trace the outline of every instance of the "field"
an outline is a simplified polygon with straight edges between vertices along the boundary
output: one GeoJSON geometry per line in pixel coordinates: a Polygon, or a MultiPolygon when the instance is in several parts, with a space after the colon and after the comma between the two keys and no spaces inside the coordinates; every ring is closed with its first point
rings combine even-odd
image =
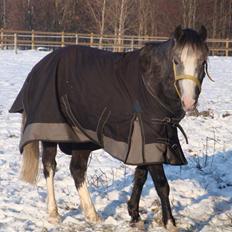
{"type": "MultiPolygon", "coordinates": [[[[57,159],[58,169],[55,178],[56,197],[63,223],[55,226],[47,223],[46,202],[46,184],[41,171],[40,177],[37,186],[31,186],[18,180],[21,158],[18,148],[20,133],[20,126],[21,120],[20,115],[7,113],[21,87],[28,73],[36,62],[45,56],[48,52],[36,51],[20,51],[16,54],[12,51],[0,51],[0,232],[33,231],[39,232],[72,231],[134,231],[138,230],[129,227],[129,217],[127,213],[126,203],[130,195],[133,179],[134,167],[125,165],[111,157],[102,150],[95,151],[92,155],[89,165],[88,174],[89,189],[97,210],[103,219],[101,224],[93,225],[84,221],[75,187],[69,171],[69,165],[70,157],[59,152],[57,159]]],[[[170,184],[171,190],[170,198],[174,215],[177,220],[178,227],[183,231],[221,232],[232,231],[232,101],[232,57],[209,57],[209,72],[215,80],[215,84],[205,79],[198,107],[199,115],[188,115],[181,123],[188,136],[190,145],[186,145],[184,139],[180,133],[181,142],[189,164],[182,167],[164,166],[170,184]]],[[[159,224],[160,218],[159,201],[150,176],[144,188],[141,200],[141,215],[145,222],[145,231],[165,231],[159,224]]]]}

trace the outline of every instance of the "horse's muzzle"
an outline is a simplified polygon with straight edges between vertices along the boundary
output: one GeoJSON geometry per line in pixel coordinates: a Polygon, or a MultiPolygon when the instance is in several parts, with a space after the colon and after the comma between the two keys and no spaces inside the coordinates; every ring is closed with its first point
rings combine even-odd
{"type": "Polygon", "coordinates": [[[184,96],[181,98],[182,105],[185,112],[193,111],[196,107],[197,103],[198,102],[194,99],[184,96]]]}

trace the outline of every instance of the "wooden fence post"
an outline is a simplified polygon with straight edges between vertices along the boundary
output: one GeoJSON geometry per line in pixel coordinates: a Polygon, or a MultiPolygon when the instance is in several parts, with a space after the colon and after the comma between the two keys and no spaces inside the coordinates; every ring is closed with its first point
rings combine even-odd
{"type": "Polygon", "coordinates": [[[91,33],[90,36],[90,46],[93,47],[94,40],[93,37],[93,33],[91,33]]]}
{"type": "Polygon", "coordinates": [[[132,36],[131,41],[131,49],[134,50],[134,38],[132,36]]]}
{"type": "Polygon", "coordinates": [[[138,47],[140,48],[142,45],[142,41],[143,39],[140,34],[138,37],[138,47]]]}
{"type": "Polygon", "coordinates": [[[4,30],[5,29],[1,28],[1,49],[5,48],[4,47],[4,30]]]}
{"type": "Polygon", "coordinates": [[[17,33],[14,33],[14,50],[17,55],[17,33]]]}
{"type": "Polygon", "coordinates": [[[230,55],[229,54],[229,39],[227,37],[226,44],[226,56],[230,55]]]}
{"type": "Polygon", "coordinates": [[[98,44],[99,49],[102,49],[103,48],[102,44],[103,40],[103,35],[101,33],[99,40],[99,46],[98,44]]]}
{"type": "Polygon", "coordinates": [[[64,47],[65,40],[64,37],[64,32],[61,32],[61,47],[64,47]]]}
{"type": "Polygon", "coordinates": [[[35,48],[35,32],[36,31],[32,30],[31,35],[31,49],[34,50],[35,48]]]}
{"type": "Polygon", "coordinates": [[[145,42],[145,43],[149,41],[149,36],[147,35],[144,36],[145,42]]]}
{"type": "Polygon", "coordinates": [[[113,44],[114,42],[113,51],[116,52],[117,51],[117,47],[118,37],[116,33],[114,35],[114,40],[113,44]]]}
{"type": "Polygon", "coordinates": [[[119,32],[118,37],[118,52],[122,52],[122,46],[121,48],[122,43],[122,39],[121,32],[119,32]]]}
{"type": "Polygon", "coordinates": [[[79,37],[77,33],[76,33],[75,37],[76,39],[75,42],[77,46],[79,42],[79,37]]]}

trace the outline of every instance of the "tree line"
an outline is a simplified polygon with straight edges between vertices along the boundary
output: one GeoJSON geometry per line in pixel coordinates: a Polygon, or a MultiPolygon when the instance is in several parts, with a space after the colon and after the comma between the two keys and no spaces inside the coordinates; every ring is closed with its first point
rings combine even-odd
{"type": "Polygon", "coordinates": [[[205,25],[208,30],[209,37],[214,38],[232,38],[232,0],[138,0],[0,0],[0,27],[7,29],[22,30],[60,31],[70,32],[87,33],[124,35],[155,36],[169,36],[176,26],[181,24],[184,27],[189,27],[197,29],[201,25],[205,25]]]}

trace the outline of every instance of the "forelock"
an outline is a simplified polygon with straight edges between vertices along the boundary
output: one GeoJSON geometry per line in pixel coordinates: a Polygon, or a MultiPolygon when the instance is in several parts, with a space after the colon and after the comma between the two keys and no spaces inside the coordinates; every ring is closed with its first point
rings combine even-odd
{"type": "Polygon", "coordinates": [[[176,47],[181,50],[182,50],[185,48],[190,48],[188,49],[189,51],[198,52],[196,51],[208,52],[207,46],[206,45],[204,41],[203,42],[199,34],[195,31],[191,29],[184,29],[182,35],[177,42],[176,47]]]}

